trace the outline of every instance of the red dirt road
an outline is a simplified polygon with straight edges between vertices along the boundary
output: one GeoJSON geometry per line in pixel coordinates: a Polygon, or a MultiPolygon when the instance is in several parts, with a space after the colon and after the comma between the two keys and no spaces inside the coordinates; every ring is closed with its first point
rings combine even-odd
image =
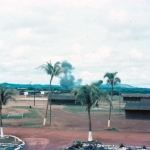
{"type": "MultiPolygon", "coordinates": [[[[25,127],[21,126],[11,127],[4,127],[4,133],[7,135],[14,135],[20,138],[25,141],[26,145],[25,150],[59,150],[72,144],[73,141],[78,140],[87,141],[88,137],[88,118],[86,113],[81,115],[77,114],[73,114],[65,111],[60,107],[54,107],[53,105],[52,112],[52,127],[48,126],[49,120],[47,120],[47,127],[40,126],[42,127],[25,127]]],[[[107,121],[108,117],[97,114],[92,114],[93,139],[101,142],[104,144],[118,145],[122,143],[127,146],[141,146],[145,145],[150,148],[150,120],[126,120],[124,116],[111,116],[111,126],[117,129],[119,131],[109,131],[105,130],[107,126],[107,121]]],[[[44,119],[40,119],[41,125],[44,119]]],[[[41,112],[37,112],[42,116],[41,112]]]]}
{"type": "MultiPolygon", "coordinates": [[[[26,142],[26,150],[60,150],[60,148],[63,148],[67,146],[71,145],[74,140],[79,139],[83,141],[87,141],[88,131],[67,130],[53,128],[53,127],[30,128],[16,127],[18,128],[6,127],[5,128],[5,134],[9,134],[17,136],[26,142]]],[[[93,131],[93,136],[94,140],[97,140],[105,144],[119,145],[120,143],[124,143],[124,145],[129,146],[141,146],[145,145],[150,148],[150,133],[137,133],[125,132],[105,131],[93,131]]]]}

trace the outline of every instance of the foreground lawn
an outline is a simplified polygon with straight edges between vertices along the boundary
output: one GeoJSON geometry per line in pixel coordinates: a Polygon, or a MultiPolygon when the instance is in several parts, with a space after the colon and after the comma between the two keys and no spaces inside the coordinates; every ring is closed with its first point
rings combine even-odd
{"type": "MultiPolygon", "coordinates": [[[[87,112],[86,109],[86,108],[87,107],[83,106],[78,105],[80,106],[74,105],[65,105],[63,109],[66,111],[70,112],[74,114],[83,114],[87,112]]],[[[107,116],[109,111],[109,106],[107,105],[102,105],[101,107],[97,108],[93,108],[91,109],[91,113],[92,113],[96,115],[99,113],[104,115],[107,116]]],[[[121,108],[117,107],[113,107],[112,112],[113,114],[111,115],[117,116],[124,115],[124,112],[123,108],[119,107],[121,108]]]]}
{"type": "Polygon", "coordinates": [[[32,126],[37,127],[42,125],[42,116],[37,112],[44,112],[44,109],[42,108],[37,108],[33,107],[31,108],[28,106],[12,106],[8,108],[7,109],[8,112],[2,115],[3,119],[3,125],[6,126],[23,126],[28,127],[32,126]],[[23,118],[22,119],[22,115],[17,114],[11,115],[8,117],[8,113],[9,113],[11,109],[16,110],[13,112],[21,113],[20,109],[22,109],[23,114],[23,118]]]}

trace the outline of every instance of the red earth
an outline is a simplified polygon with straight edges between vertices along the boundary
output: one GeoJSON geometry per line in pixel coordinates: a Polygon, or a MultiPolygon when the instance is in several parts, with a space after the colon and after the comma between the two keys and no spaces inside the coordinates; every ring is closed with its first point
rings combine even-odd
{"type": "MultiPolygon", "coordinates": [[[[49,126],[49,120],[47,120],[47,125],[39,127],[25,127],[21,126],[7,127],[4,128],[4,133],[7,135],[14,135],[20,138],[25,141],[26,145],[25,150],[59,150],[72,144],[76,140],[87,141],[88,135],[88,118],[87,113],[81,115],[77,114],[69,113],[62,109],[62,106],[52,106],[52,124],[53,125],[49,126]]],[[[107,130],[107,122],[108,116],[103,116],[97,113],[92,113],[91,115],[92,119],[93,139],[102,142],[103,144],[120,145],[121,142],[126,146],[141,146],[146,145],[144,146],[150,147],[150,120],[127,120],[124,115],[120,116],[111,116],[111,128],[114,130],[107,130]]],[[[43,117],[45,115],[40,112],[37,112],[43,117]]],[[[40,123],[42,124],[43,119],[40,123]]]]}

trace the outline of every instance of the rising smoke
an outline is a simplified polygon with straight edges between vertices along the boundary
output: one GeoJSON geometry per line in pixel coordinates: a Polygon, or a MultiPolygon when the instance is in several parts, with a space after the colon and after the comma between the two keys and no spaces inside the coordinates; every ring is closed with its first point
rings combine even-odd
{"type": "Polygon", "coordinates": [[[75,78],[72,74],[72,72],[74,68],[69,62],[65,61],[64,60],[61,64],[61,67],[65,69],[65,70],[61,77],[60,78],[60,83],[61,87],[65,89],[66,90],[71,90],[73,87],[81,85],[82,81],[82,79],[79,79],[75,80],[75,78]]]}

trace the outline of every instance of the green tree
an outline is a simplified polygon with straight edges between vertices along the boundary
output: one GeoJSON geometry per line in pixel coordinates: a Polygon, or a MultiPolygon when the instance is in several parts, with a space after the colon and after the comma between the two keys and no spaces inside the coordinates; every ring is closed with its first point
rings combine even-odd
{"type": "Polygon", "coordinates": [[[50,127],[51,125],[51,99],[50,95],[51,91],[51,84],[54,76],[58,76],[59,74],[63,72],[64,69],[60,67],[60,62],[56,62],[53,66],[51,62],[50,60],[50,62],[46,62],[46,64],[44,64],[38,67],[38,68],[43,70],[49,75],[50,75],[49,90],[48,94],[48,98],[46,108],[45,117],[43,123],[44,126],[46,124],[46,120],[48,108],[48,104],[50,103],[50,127]]]}
{"type": "Polygon", "coordinates": [[[93,140],[92,136],[92,132],[91,115],[91,107],[96,106],[98,106],[99,101],[102,100],[108,100],[106,101],[110,102],[108,93],[107,92],[103,90],[100,90],[96,87],[98,86],[102,83],[100,82],[98,83],[94,83],[90,85],[84,85],[74,89],[73,90],[74,95],[76,95],[76,102],[80,102],[82,104],[80,105],[85,105],[86,107],[87,112],[88,112],[89,128],[88,141],[92,141],[93,140]]]}
{"type": "Polygon", "coordinates": [[[14,100],[15,102],[15,98],[13,97],[16,93],[15,94],[15,90],[8,88],[10,87],[3,88],[1,84],[0,85],[0,126],[1,130],[0,128],[1,132],[1,138],[5,137],[4,136],[3,126],[2,119],[2,105],[6,105],[9,99],[10,100],[14,100]]]}
{"type": "MultiPolygon", "coordinates": [[[[116,77],[117,73],[118,72],[111,73],[107,72],[106,74],[105,72],[104,78],[107,78],[107,82],[106,80],[107,84],[109,84],[111,87],[111,103],[113,98],[114,85],[119,84],[117,83],[121,83],[121,82],[120,78],[116,77]]],[[[108,124],[108,128],[110,128],[110,121],[111,113],[112,105],[110,105],[109,115],[108,124]]]]}

